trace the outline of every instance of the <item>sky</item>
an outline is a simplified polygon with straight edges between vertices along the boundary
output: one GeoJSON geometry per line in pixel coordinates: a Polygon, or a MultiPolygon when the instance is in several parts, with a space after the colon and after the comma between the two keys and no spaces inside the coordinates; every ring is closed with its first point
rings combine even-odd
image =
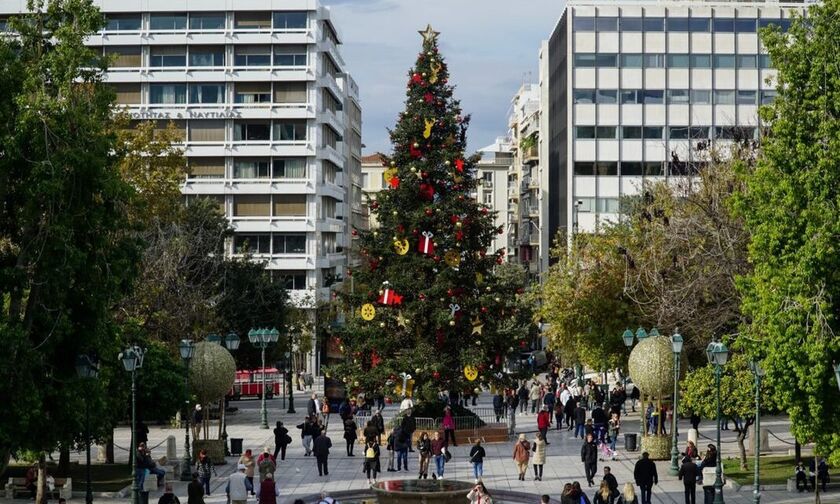
{"type": "Polygon", "coordinates": [[[399,112],[403,110],[408,71],[414,63],[421,48],[422,39],[418,32],[429,23],[439,33],[439,48],[449,67],[450,83],[456,85],[455,97],[461,100],[462,112],[473,115],[467,138],[470,152],[493,143],[496,137],[506,135],[511,99],[523,82],[538,83],[538,54],[541,40],[548,38],[562,11],[564,1],[557,0],[321,0],[332,10],[332,17],[342,39],[346,68],[359,85],[362,109],[364,154],[391,151],[386,128],[393,127],[399,112]]]}

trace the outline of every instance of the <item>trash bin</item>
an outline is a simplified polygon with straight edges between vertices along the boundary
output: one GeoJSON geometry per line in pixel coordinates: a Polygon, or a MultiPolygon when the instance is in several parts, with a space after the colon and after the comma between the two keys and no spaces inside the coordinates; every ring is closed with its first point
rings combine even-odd
{"type": "Polygon", "coordinates": [[[624,433],[625,441],[625,450],[632,452],[637,450],[637,433],[624,433]]]}
{"type": "Polygon", "coordinates": [[[239,456],[242,454],[243,440],[242,438],[230,438],[230,451],[232,456],[239,456]]]}

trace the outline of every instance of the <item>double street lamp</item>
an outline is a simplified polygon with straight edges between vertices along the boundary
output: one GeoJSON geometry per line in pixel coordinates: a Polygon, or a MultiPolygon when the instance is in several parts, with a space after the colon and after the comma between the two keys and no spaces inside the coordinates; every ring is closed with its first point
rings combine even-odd
{"type": "Polygon", "coordinates": [[[262,329],[251,329],[248,333],[249,340],[251,344],[261,349],[262,375],[261,406],[261,429],[268,429],[267,413],[266,406],[266,387],[265,364],[265,351],[269,344],[278,342],[279,332],[276,328],[270,330],[266,328],[262,329]]]}
{"type": "Polygon", "coordinates": [[[294,382],[293,373],[293,356],[294,352],[293,339],[294,327],[290,327],[289,330],[288,363],[288,377],[287,381],[288,391],[288,407],[287,414],[296,414],[293,395],[294,382]]]}
{"type": "Polygon", "coordinates": [[[749,364],[750,368],[755,378],[755,431],[755,436],[753,440],[755,461],[754,474],[754,482],[753,503],[760,504],[760,484],[759,469],[761,444],[760,427],[760,394],[761,382],[766,372],[765,371],[758,360],[751,360],[749,364]]]}
{"type": "Polygon", "coordinates": [[[679,392],[680,356],[683,345],[683,338],[677,330],[670,338],[674,357],[674,387],[673,394],[672,431],[671,466],[669,470],[671,475],[677,475],[679,472],[679,460],[678,462],[679,452],[677,446],[678,441],[677,434],[678,414],[679,392]]]}
{"type": "Polygon", "coordinates": [[[714,486],[714,504],[724,504],[722,475],[721,440],[721,417],[720,384],[722,369],[728,359],[729,350],[725,344],[721,342],[713,341],[707,346],[706,351],[708,362],[714,366],[715,370],[716,395],[717,411],[717,431],[716,444],[717,458],[715,466],[716,470],[716,476],[714,486]]]}
{"type": "MultiPolygon", "coordinates": [[[[235,332],[230,332],[223,338],[216,334],[209,334],[206,341],[219,345],[223,345],[231,352],[238,350],[240,343],[240,339],[235,332]]],[[[228,438],[226,430],[226,416],[224,412],[227,406],[227,398],[225,397],[222,404],[223,414],[221,415],[222,429],[222,437],[224,445],[224,451],[226,456],[231,456],[227,441],[228,438]]]]}
{"type": "Polygon", "coordinates": [[[132,504],[140,504],[138,480],[137,476],[136,415],[136,376],[137,370],[141,369],[143,364],[143,360],[146,350],[136,345],[128,348],[121,353],[119,355],[125,370],[131,374],[132,417],[131,424],[131,446],[132,474],[132,504]]]}
{"type": "MultiPolygon", "coordinates": [[[[93,500],[91,477],[91,444],[89,399],[85,398],[85,437],[86,459],[86,487],[85,500],[86,504],[91,504],[93,500]]],[[[94,358],[89,355],[78,355],[76,362],[76,368],[77,376],[83,379],[92,379],[94,380],[98,378],[99,367],[94,358]]]]}
{"type": "Polygon", "coordinates": [[[185,433],[185,440],[184,455],[181,470],[180,481],[191,481],[191,469],[190,438],[190,426],[191,418],[190,399],[189,376],[189,364],[195,353],[195,347],[193,341],[189,339],[182,339],[179,345],[179,353],[184,363],[185,371],[185,413],[184,417],[185,433]]]}

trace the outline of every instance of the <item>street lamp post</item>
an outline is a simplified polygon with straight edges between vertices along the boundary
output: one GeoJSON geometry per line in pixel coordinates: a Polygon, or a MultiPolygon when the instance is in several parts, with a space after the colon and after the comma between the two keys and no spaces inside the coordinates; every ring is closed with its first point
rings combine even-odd
{"type": "Polygon", "coordinates": [[[268,429],[266,402],[266,388],[265,365],[265,350],[270,343],[276,343],[280,332],[276,329],[251,329],[248,334],[249,340],[252,344],[261,349],[262,375],[261,406],[261,429],[268,429]]]}
{"type": "Polygon", "coordinates": [[[754,466],[754,482],[753,503],[760,504],[761,497],[760,490],[760,477],[759,473],[761,440],[760,431],[760,394],[761,382],[765,372],[759,361],[755,360],[750,360],[750,368],[755,378],[755,404],[756,409],[755,414],[755,436],[753,440],[755,461],[754,466]]]}
{"type": "MultiPolygon", "coordinates": [[[[223,408],[222,421],[222,436],[225,454],[227,456],[231,455],[228,444],[228,435],[226,429],[226,419],[227,395],[222,399],[223,403],[222,408],[223,408]]],[[[224,345],[231,353],[239,349],[240,339],[236,333],[230,331],[224,340],[224,345]]]]}
{"type": "Polygon", "coordinates": [[[180,477],[180,481],[191,481],[191,467],[190,434],[191,411],[190,406],[189,375],[189,364],[194,355],[195,349],[192,339],[182,339],[179,345],[179,353],[184,363],[185,371],[185,414],[184,418],[185,432],[185,445],[180,477]]]}
{"type": "MultiPolygon", "coordinates": [[[[628,349],[632,348],[634,340],[634,333],[628,327],[622,335],[622,339],[625,345],[628,349]]],[[[645,434],[644,403],[640,404],[640,417],[639,448],[641,445],[641,441],[645,434]]],[[[639,327],[635,333],[635,338],[640,342],[647,338],[649,336],[647,332],[643,327],[639,327]]],[[[658,336],[659,334],[658,330],[654,327],[651,331],[650,336],[658,336]]],[[[625,378],[625,390],[626,388],[626,376],[625,378]]],[[[629,373],[629,366],[628,368],[628,375],[629,373]]],[[[637,388],[639,386],[634,384],[637,388]]]]}
{"type": "Polygon", "coordinates": [[[125,370],[131,374],[132,418],[131,423],[132,427],[131,438],[132,482],[132,504],[140,504],[138,480],[137,481],[136,438],[136,374],[137,370],[142,368],[145,350],[135,345],[123,351],[119,356],[122,361],[125,370]]]}
{"type": "MultiPolygon", "coordinates": [[[[85,500],[86,504],[91,504],[93,500],[91,476],[91,445],[90,422],[90,411],[88,398],[85,398],[85,437],[86,459],[86,487],[85,500]]],[[[92,357],[88,355],[78,355],[76,362],[76,372],[79,377],[85,379],[98,379],[99,368],[92,357]]]]}
{"type": "Polygon", "coordinates": [[[288,390],[288,407],[287,414],[296,414],[294,406],[293,390],[294,386],[293,381],[293,371],[292,367],[293,363],[293,336],[294,328],[290,328],[289,335],[289,349],[288,372],[289,379],[287,380],[288,390]]]}
{"type": "Polygon", "coordinates": [[[720,444],[721,418],[720,384],[722,368],[726,363],[728,359],[728,349],[725,344],[721,342],[713,341],[707,347],[706,351],[708,362],[715,367],[716,402],[717,404],[717,431],[716,442],[717,458],[715,466],[716,470],[716,476],[714,485],[715,490],[714,504],[724,504],[723,492],[722,471],[721,465],[722,461],[720,452],[721,448],[720,444]]]}
{"type": "Polygon", "coordinates": [[[678,330],[671,336],[671,341],[674,358],[674,388],[673,393],[672,434],[671,465],[669,471],[671,475],[677,475],[679,472],[679,460],[678,462],[679,452],[677,446],[678,441],[677,436],[678,411],[679,395],[679,385],[678,383],[680,371],[680,356],[683,344],[683,339],[678,330]]]}

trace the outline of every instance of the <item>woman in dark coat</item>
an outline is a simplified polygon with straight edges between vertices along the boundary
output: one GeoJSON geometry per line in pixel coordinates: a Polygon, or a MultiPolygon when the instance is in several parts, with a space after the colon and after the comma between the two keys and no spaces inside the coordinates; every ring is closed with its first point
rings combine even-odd
{"type": "Polygon", "coordinates": [[[380,448],[374,439],[369,439],[366,441],[365,454],[365,458],[363,468],[368,480],[368,484],[376,483],[377,479],[377,474],[381,471],[380,460],[380,448]]]}
{"type": "Polygon", "coordinates": [[[354,456],[353,452],[355,443],[357,439],[357,425],[352,415],[344,421],[344,436],[343,436],[346,441],[346,450],[347,456],[354,456]]]}
{"type": "Polygon", "coordinates": [[[278,453],[280,453],[280,460],[285,460],[286,449],[292,440],[288,434],[288,430],[283,425],[283,421],[277,421],[275,429],[274,428],[275,450],[273,455],[276,462],[278,453]]]}

